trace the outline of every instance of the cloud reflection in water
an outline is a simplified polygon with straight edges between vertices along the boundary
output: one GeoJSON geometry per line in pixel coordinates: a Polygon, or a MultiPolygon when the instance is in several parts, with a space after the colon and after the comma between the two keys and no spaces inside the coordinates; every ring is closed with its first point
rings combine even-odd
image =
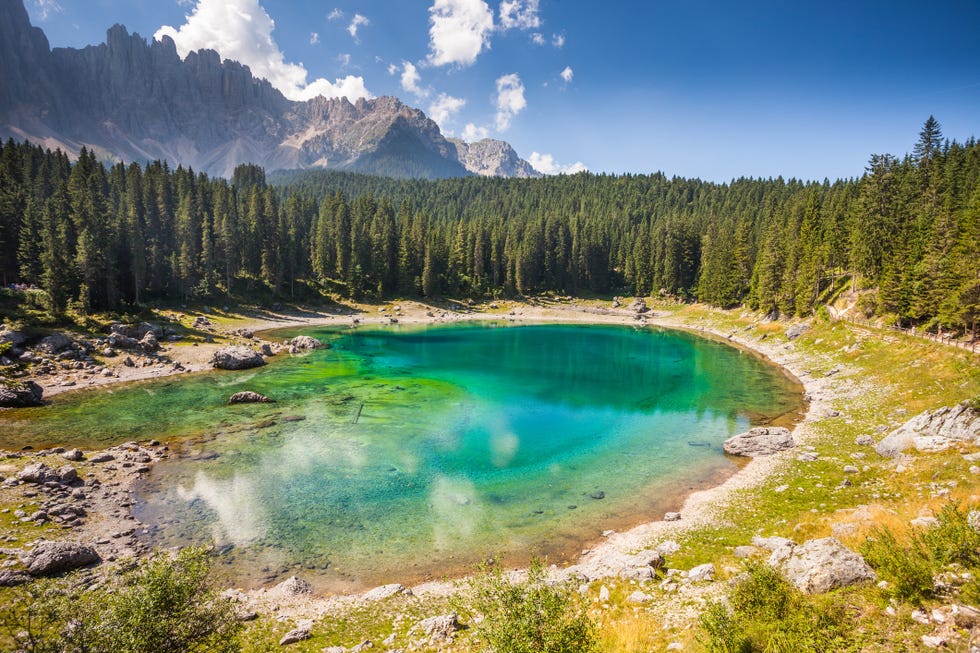
{"type": "Polygon", "coordinates": [[[215,544],[233,544],[237,546],[243,546],[262,538],[267,532],[267,517],[250,475],[237,473],[229,480],[216,480],[201,471],[196,474],[193,486],[189,489],[182,486],[177,487],[177,496],[188,503],[200,499],[214,512],[217,519],[210,525],[215,544]]]}

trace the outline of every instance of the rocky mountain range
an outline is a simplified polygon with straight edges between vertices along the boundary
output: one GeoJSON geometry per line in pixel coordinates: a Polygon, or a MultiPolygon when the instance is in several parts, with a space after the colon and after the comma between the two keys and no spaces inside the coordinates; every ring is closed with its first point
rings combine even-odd
{"type": "Polygon", "coordinates": [[[222,58],[214,50],[198,50],[181,59],[171,38],[149,41],[118,24],[108,30],[106,43],[81,49],[51,48],[43,31],[31,24],[22,0],[0,0],[0,137],[27,140],[76,155],[84,146],[104,159],[141,162],[159,159],[228,178],[239,163],[257,163],[269,170],[315,168],[339,169],[386,176],[434,178],[469,175],[530,177],[541,176],[505,142],[489,139],[470,144],[445,138],[437,124],[420,111],[389,96],[355,102],[319,97],[303,102],[288,100],[266,80],[254,78],[247,66],[222,58]]]}

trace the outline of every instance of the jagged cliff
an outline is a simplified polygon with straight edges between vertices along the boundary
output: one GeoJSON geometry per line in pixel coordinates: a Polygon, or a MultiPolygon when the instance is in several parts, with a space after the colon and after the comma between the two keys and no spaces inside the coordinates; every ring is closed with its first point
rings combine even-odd
{"type": "Polygon", "coordinates": [[[519,157],[513,147],[503,141],[488,138],[472,143],[468,143],[455,139],[449,139],[456,146],[458,159],[469,171],[479,175],[488,176],[517,177],[541,177],[542,175],[527,162],[519,157]]]}
{"type": "Polygon", "coordinates": [[[81,49],[51,48],[42,30],[31,25],[22,0],[0,0],[0,137],[29,140],[75,154],[84,146],[105,158],[132,161],[163,159],[215,175],[230,176],[236,164],[257,163],[271,170],[320,167],[399,177],[444,177],[474,174],[529,177],[535,171],[505,143],[490,140],[470,145],[449,141],[426,115],[390,96],[356,102],[318,97],[305,102],[290,101],[265,80],[254,78],[248,67],[231,60],[222,61],[216,51],[201,50],[181,59],[171,38],[151,42],[117,24],[108,30],[106,43],[81,49]],[[493,143],[494,156],[481,154],[484,143],[493,143]]]}

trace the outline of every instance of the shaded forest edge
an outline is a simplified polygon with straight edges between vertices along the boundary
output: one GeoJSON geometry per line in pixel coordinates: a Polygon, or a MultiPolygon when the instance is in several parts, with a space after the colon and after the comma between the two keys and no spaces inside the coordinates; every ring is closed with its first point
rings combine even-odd
{"type": "Polygon", "coordinates": [[[975,335],[980,306],[980,147],[973,137],[964,144],[944,140],[937,120],[928,118],[909,156],[873,155],[861,179],[816,182],[776,179],[739,179],[723,184],[653,174],[613,176],[586,173],[532,180],[481,178],[401,181],[344,173],[317,171],[276,174],[271,184],[260,167],[239,166],[232,180],[216,179],[165,163],[106,165],[85,150],[73,164],[64,153],[9,141],[0,147],[0,279],[5,287],[38,288],[36,302],[54,315],[130,309],[151,302],[222,301],[229,297],[247,297],[258,303],[292,300],[316,302],[327,296],[357,299],[402,296],[484,298],[552,293],[580,296],[626,294],[696,300],[725,308],[743,304],[769,315],[809,315],[847,289],[855,291],[856,309],[895,324],[975,335]]]}

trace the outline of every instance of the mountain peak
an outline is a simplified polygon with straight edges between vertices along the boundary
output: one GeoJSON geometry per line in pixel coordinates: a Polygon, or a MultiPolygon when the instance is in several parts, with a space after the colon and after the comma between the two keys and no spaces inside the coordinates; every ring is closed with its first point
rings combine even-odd
{"type": "Polygon", "coordinates": [[[544,176],[532,167],[528,162],[520,158],[510,144],[504,141],[487,138],[471,143],[467,143],[458,139],[450,139],[457,149],[457,155],[461,163],[470,171],[482,176],[494,176],[528,178],[536,178],[544,176]]]}
{"type": "Polygon", "coordinates": [[[138,162],[161,159],[227,178],[238,164],[255,163],[270,170],[321,167],[393,176],[440,177],[472,174],[526,176],[532,169],[505,143],[496,141],[464,147],[446,140],[435,121],[393,96],[357,99],[317,97],[301,103],[287,99],[266,80],[254,77],[247,66],[232,60],[222,60],[217,51],[201,49],[181,58],[171,37],[148,40],[117,23],[107,30],[105,43],[80,49],[58,48],[51,50],[42,31],[32,26],[22,0],[0,0],[0,121],[0,138],[24,138],[76,154],[85,146],[107,159],[138,162]]]}

